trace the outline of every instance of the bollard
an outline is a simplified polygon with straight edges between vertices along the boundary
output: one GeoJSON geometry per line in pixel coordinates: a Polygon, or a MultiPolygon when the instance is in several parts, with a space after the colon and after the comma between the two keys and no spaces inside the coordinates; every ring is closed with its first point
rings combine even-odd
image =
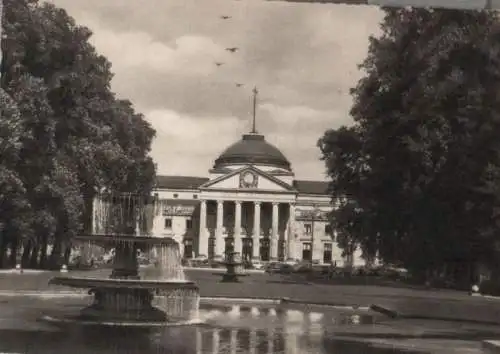
{"type": "Polygon", "coordinates": [[[68,272],[67,265],[65,264],[63,264],[60,270],[61,273],[66,273],[68,272]]]}
{"type": "Polygon", "coordinates": [[[480,290],[478,285],[474,284],[471,288],[470,293],[468,294],[473,295],[480,295],[479,290],[480,290]]]}
{"type": "Polygon", "coordinates": [[[23,273],[23,268],[22,270],[21,264],[16,264],[16,267],[15,268],[18,273],[21,274],[23,273]]]}

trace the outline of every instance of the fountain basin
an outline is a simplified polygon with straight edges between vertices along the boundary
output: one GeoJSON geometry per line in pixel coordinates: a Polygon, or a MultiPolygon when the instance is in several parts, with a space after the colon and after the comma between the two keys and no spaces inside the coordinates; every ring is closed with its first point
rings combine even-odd
{"type": "Polygon", "coordinates": [[[89,242],[100,246],[109,247],[111,241],[114,244],[124,243],[128,243],[136,245],[139,249],[145,248],[149,248],[153,246],[164,245],[175,245],[176,243],[172,238],[168,237],[156,237],[135,235],[119,234],[108,235],[104,234],[96,234],[84,235],[80,235],[74,236],[74,240],[85,242],[89,242]]]}
{"type": "Polygon", "coordinates": [[[79,321],[83,323],[98,324],[109,323],[116,324],[121,323],[125,326],[135,323],[143,323],[147,322],[163,324],[187,319],[196,308],[199,297],[198,287],[193,282],[182,280],[167,281],[131,279],[111,279],[76,277],[55,277],[50,280],[49,284],[81,288],[90,288],[89,294],[95,295],[92,304],[82,309],[78,317],[66,319],[45,319],[54,322],[74,322],[79,321]],[[153,306],[154,293],[163,299],[161,309],[153,306]],[[192,298],[191,302],[187,300],[192,298]]]}
{"type": "Polygon", "coordinates": [[[108,328],[112,327],[117,328],[132,328],[149,330],[155,328],[189,326],[200,325],[204,322],[198,319],[194,319],[171,321],[141,321],[135,320],[131,321],[123,320],[114,321],[110,320],[90,319],[84,319],[80,316],[54,317],[56,316],[43,315],[40,319],[45,322],[59,327],[74,326],[78,328],[83,326],[88,327],[93,327],[95,326],[108,328]]]}
{"type": "Polygon", "coordinates": [[[147,289],[154,290],[170,290],[185,289],[198,290],[198,286],[193,282],[185,280],[170,280],[166,281],[158,280],[130,279],[97,278],[87,277],[55,277],[49,280],[49,285],[58,285],[79,288],[113,288],[111,289],[122,288],[147,289]]]}

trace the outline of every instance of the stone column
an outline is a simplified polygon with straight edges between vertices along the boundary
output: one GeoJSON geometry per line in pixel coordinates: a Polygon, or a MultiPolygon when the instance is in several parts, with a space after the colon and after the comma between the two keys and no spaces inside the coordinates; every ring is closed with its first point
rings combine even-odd
{"type": "Polygon", "coordinates": [[[285,345],[286,353],[293,354],[300,354],[300,348],[299,344],[298,335],[294,333],[289,333],[285,335],[285,345]]]}
{"type": "Polygon", "coordinates": [[[256,354],[257,352],[257,348],[256,348],[258,343],[256,330],[254,329],[250,329],[249,334],[249,348],[245,348],[247,349],[249,354],[256,354]]]}
{"type": "Polygon", "coordinates": [[[196,330],[196,354],[203,354],[203,343],[201,330],[198,327],[196,330]]]}
{"type": "Polygon", "coordinates": [[[207,200],[200,200],[200,215],[199,224],[198,247],[198,256],[204,255],[208,257],[208,245],[207,222],[207,200]]]}
{"type": "Polygon", "coordinates": [[[235,216],[234,237],[234,251],[240,253],[238,254],[242,255],[242,244],[241,229],[242,231],[241,224],[241,215],[242,209],[241,201],[235,201],[235,216]]]}
{"type": "Polygon", "coordinates": [[[259,260],[260,258],[260,253],[259,255],[260,247],[260,226],[261,206],[261,202],[256,201],[258,202],[254,202],[254,209],[253,232],[253,236],[252,259],[255,260],[259,260]]]}
{"type": "Polygon", "coordinates": [[[274,332],[273,328],[269,328],[267,331],[267,354],[273,354],[274,352],[274,332]]]}
{"type": "Polygon", "coordinates": [[[290,202],[289,207],[289,217],[288,228],[286,244],[287,246],[287,260],[292,260],[296,257],[295,252],[295,235],[294,237],[295,231],[295,204],[290,202]]]}
{"type": "Polygon", "coordinates": [[[234,329],[233,328],[230,332],[230,353],[232,354],[236,354],[238,350],[238,346],[237,335],[238,330],[234,329]]]}
{"type": "Polygon", "coordinates": [[[215,258],[220,259],[222,259],[224,255],[225,245],[224,239],[223,236],[223,219],[224,205],[222,200],[218,200],[217,202],[216,229],[215,252],[215,258]]]}
{"type": "Polygon", "coordinates": [[[271,260],[277,260],[278,256],[278,242],[279,234],[278,230],[279,222],[279,203],[273,203],[272,206],[272,231],[270,242],[270,254],[271,260]]]}
{"type": "Polygon", "coordinates": [[[215,329],[213,329],[212,336],[212,354],[218,354],[219,352],[220,342],[219,344],[220,338],[219,330],[215,329]]]}

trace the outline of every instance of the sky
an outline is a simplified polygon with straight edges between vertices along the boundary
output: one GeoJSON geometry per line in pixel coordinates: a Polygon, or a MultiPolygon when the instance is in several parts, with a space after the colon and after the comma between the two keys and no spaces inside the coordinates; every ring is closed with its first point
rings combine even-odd
{"type": "Polygon", "coordinates": [[[206,177],[214,161],[224,150],[251,129],[253,87],[258,86],[257,130],[282,151],[291,163],[297,179],[325,180],[325,166],[316,143],[326,130],[353,122],[348,113],[353,102],[348,92],[362,75],[357,66],[366,57],[369,35],[378,35],[382,12],[378,7],[323,4],[309,4],[240,0],[84,0],[49,0],[54,4],[65,9],[78,23],[93,30],[91,41],[99,53],[107,57],[112,64],[113,77],[112,88],[120,98],[128,98],[157,131],[151,154],[157,165],[157,174],[206,177]],[[233,53],[224,49],[232,47],[240,49],[233,53]],[[231,16],[224,20],[220,16],[231,16]]]}

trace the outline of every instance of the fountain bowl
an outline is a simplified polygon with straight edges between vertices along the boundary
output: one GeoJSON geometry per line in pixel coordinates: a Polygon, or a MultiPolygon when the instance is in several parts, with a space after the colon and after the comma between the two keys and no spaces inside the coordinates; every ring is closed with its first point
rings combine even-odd
{"type": "Polygon", "coordinates": [[[111,242],[112,244],[123,243],[130,243],[135,245],[139,248],[149,248],[154,246],[165,245],[173,245],[177,243],[170,237],[155,237],[140,235],[118,234],[82,234],[80,235],[74,236],[74,240],[83,242],[87,242],[101,246],[109,246],[111,242]]]}
{"type": "Polygon", "coordinates": [[[185,280],[178,280],[172,279],[167,281],[161,280],[131,279],[96,278],[88,277],[52,277],[49,282],[50,285],[56,285],[80,288],[115,288],[164,290],[172,290],[183,289],[198,290],[198,286],[194,282],[185,280]]]}
{"type": "Polygon", "coordinates": [[[143,329],[147,330],[157,328],[171,327],[192,326],[205,324],[201,319],[193,319],[169,321],[129,321],[123,320],[115,321],[92,319],[83,319],[79,316],[56,317],[56,316],[43,315],[40,319],[42,321],[60,327],[74,326],[75,327],[96,327],[119,328],[143,329]]]}

